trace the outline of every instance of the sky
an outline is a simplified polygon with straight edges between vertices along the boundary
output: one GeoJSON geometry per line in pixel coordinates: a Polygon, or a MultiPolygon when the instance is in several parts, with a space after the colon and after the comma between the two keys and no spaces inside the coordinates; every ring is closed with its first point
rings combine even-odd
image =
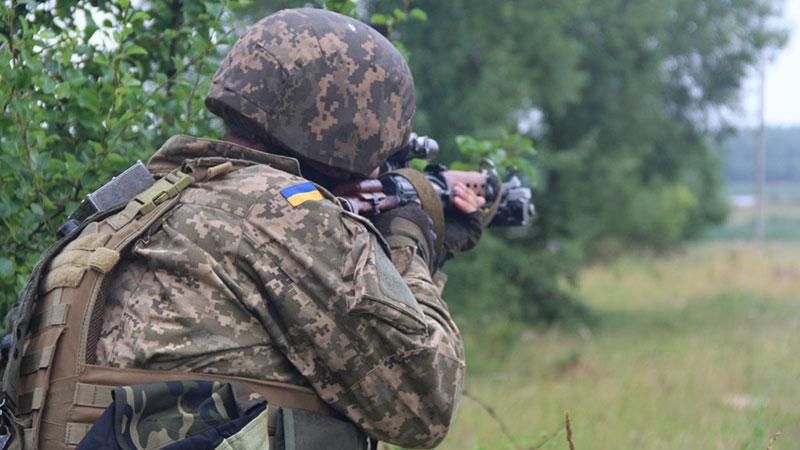
{"type": "MultiPolygon", "coordinates": [[[[766,65],[765,121],[767,125],[779,126],[800,125],[800,0],[785,0],[784,20],[790,28],[790,39],[785,47],[766,65]]],[[[748,126],[755,126],[758,122],[759,77],[755,72],[744,84],[742,92],[743,113],[741,117],[741,125],[748,126]]]]}

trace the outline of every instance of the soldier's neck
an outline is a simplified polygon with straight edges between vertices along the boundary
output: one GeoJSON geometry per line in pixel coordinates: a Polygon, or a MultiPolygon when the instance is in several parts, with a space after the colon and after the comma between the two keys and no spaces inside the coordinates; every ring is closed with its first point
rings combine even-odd
{"type": "Polygon", "coordinates": [[[222,140],[247,147],[264,152],[269,153],[292,157],[298,159],[303,177],[321,185],[327,189],[331,190],[350,177],[345,173],[332,168],[328,168],[319,164],[307,162],[297,156],[259,141],[255,141],[229,130],[222,138],[222,140]]]}

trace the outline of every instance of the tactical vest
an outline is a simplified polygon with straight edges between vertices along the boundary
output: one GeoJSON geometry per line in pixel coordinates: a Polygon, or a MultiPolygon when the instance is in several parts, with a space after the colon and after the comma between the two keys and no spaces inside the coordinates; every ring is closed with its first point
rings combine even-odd
{"type": "Polygon", "coordinates": [[[181,192],[195,180],[191,176],[176,169],[109,216],[92,217],[45,253],[21,297],[13,330],[15,342],[9,353],[3,384],[4,403],[0,407],[0,414],[10,415],[17,435],[10,449],[73,449],[111,401],[111,391],[117,386],[176,380],[236,381],[264,397],[272,405],[328,414],[332,411],[311,389],[283,383],[238,377],[196,373],[103,367],[95,364],[97,343],[101,328],[106,295],[113,269],[130,248],[178,202],[181,192]]]}

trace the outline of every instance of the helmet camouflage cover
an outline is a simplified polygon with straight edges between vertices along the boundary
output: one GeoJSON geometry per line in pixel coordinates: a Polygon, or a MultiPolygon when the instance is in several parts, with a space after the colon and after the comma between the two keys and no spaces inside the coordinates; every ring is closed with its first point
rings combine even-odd
{"type": "Polygon", "coordinates": [[[366,175],[382,163],[405,143],[409,135],[415,109],[413,77],[404,58],[388,40],[366,24],[336,13],[317,9],[304,8],[286,10],[267,16],[248,29],[232,47],[214,78],[206,102],[207,107],[226,121],[253,134],[276,142],[303,158],[359,175],[366,175]]]}

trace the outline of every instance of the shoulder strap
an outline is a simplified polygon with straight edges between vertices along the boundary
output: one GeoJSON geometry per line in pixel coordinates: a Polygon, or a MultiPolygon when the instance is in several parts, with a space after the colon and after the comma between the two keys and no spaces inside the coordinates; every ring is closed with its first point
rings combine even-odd
{"type": "Polygon", "coordinates": [[[419,197],[422,209],[430,216],[433,223],[433,229],[436,235],[435,248],[436,254],[441,254],[444,241],[445,231],[445,220],[443,206],[440,198],[438,194],[422,172],[409,168],[404,168],[389,172],[407,179],[415,189],[419,197]]]}

